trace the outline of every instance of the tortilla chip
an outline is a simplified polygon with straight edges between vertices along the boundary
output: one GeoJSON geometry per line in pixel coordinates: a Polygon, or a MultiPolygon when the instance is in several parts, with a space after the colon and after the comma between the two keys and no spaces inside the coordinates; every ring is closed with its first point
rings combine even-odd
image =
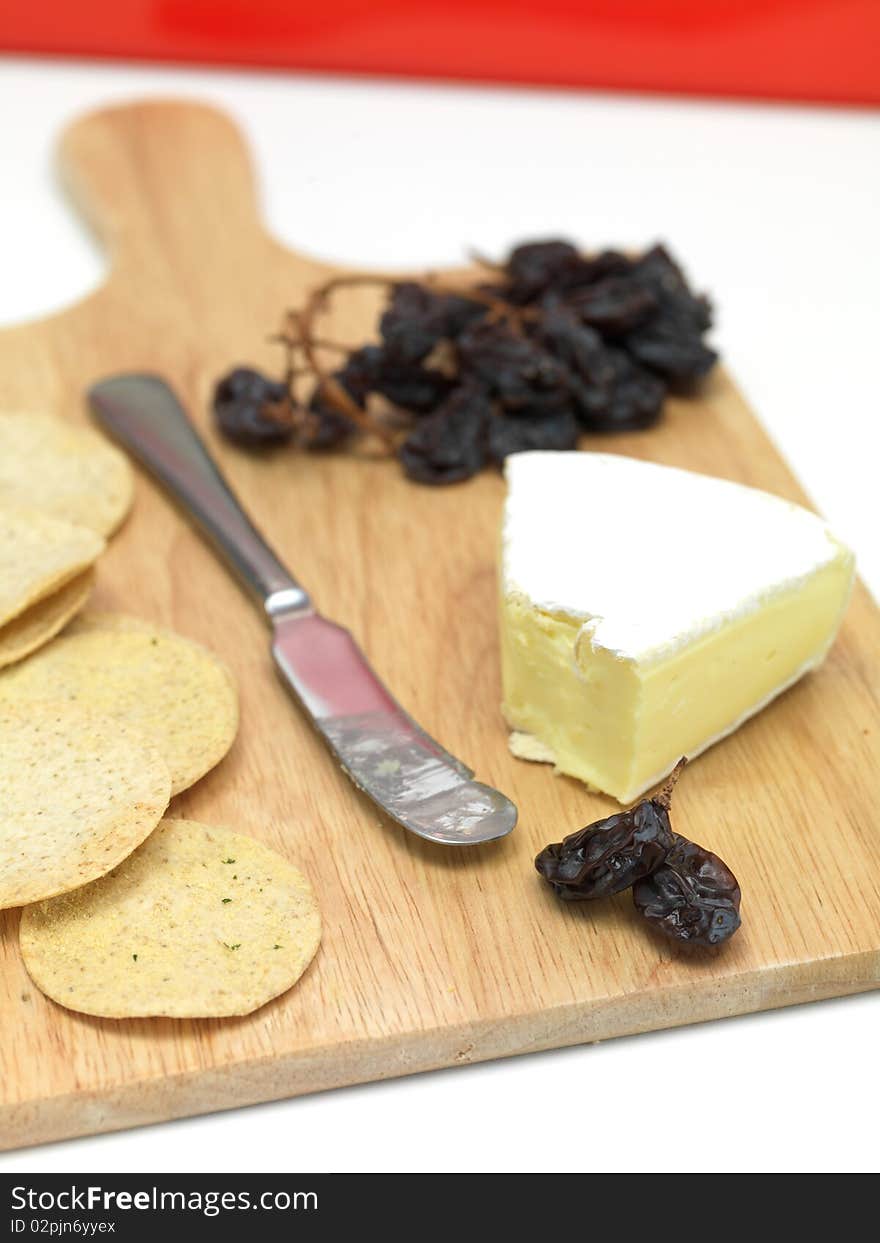
{"type": "Polygon", "coordinates": [[[20,942],[25,965],[36,986],[53,1000],[73,1010],[106,1018],[149,1017],[203,1018],[248,1014],[290,988],[302,975],[317,950],[321,932],[320,915],[311,886],[302,874],[278,853],[239,833],[186,820],[165,819],[146,842],[108,875],[71,894],[27,908],[21,917],[20,942]]]}
{"type": "Polygon", "coordinates": [[[128,613],[89,609],[77,615],[65,629],[65,636],[77,634],[94,633],[130,633],[164,635],[175,634],[170,629],[159,624],[128,613]]]}
{"type": "Polygon", "coordinates": [[[96,559],[105,546],[102,538],[90,530],[35,512],[0,506],[0,627],[16,617],[32,605],[50,595],[87,569],[96,559]]]}
{"type": "Polygon", "coordinates": [[[96,431],[43,413],[22,412],[0,414],[0,503],[31,508],[91,529],[106,536],[118,527],[130,508],[133,494],[133,474],[127,458],[96,431]]]}
{"type": "Polygon", "coordinates": [[[85,604],[91,592],[94,581],[94,571],[90,569],[71,580],[58,590],[33,605],[4,626],[0,627],[0,667],[16,662],[36,650],[54,637],[85,604]]]}
{"type": "Polygon", "coordinates": [[[132,726],[154,742],[171,772],[173,795],[189,787],[222,759],[234,740],[238,725],[238,696],[230,673],[218,658],[194,642],[164,632],[116,633],[97,632],[61,637],[25,662],[0,672],[0,703],[21,703],[33,700],[75,700],[92,710],[132,726]]]}
{"type": "Polygon", "coordinates": [[[170,790],[169,772],[158,751],[132,728],[116,720],[97,717],[70,703],[30,703],[20,706],[0,705],[0,910],[63,894],[105,874],[134,850],[152,832],[167,807],[170,790]]]}

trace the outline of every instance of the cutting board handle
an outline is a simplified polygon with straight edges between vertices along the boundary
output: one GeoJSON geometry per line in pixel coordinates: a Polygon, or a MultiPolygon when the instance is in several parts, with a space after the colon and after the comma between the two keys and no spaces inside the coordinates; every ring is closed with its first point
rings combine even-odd
{"type": "Polygon", "coordinates": [[[136,271],[141,279],[147,271],[163,267],[172,279],[194,269],[229,270],[234,252],[240,264],[243,243],[269,244],[260,221],[251,161],[240,131],[223,112],[187,101],[151,100],[107,108],[85,115],[64,132],[60,145],[60,168],[67,189],[108,250],[113,268],[136,271]]]}

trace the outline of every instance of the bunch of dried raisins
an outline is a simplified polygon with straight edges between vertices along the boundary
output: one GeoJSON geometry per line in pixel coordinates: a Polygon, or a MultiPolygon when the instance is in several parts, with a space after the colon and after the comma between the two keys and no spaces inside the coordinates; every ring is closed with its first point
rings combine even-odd
{"type": "Polygon", "coordinates": [[[397,455],[408,477],[428,485],[459,482],[523,449],[574,449],[581,433],[643,429],[658,421],[667,391],[691,386],[709,371],[718,357],[703,341],[712,319],[708,300],[691,292],[679,266],[661,245],[636,258],[611,250],[587,257],[566,241],[535,241],[516,247],[503,265],[491,266],[491,280],[457,289],[428,277],[421,281],[402,281],[360,274],[335,278],[312,292],[304,309],[288,314],[281,340],[289,355],[286,378],[275,381],[244,367],[231,372],[215,387],[214,410],[221,432],[242,445],[265,446],[290,441],[311,449],[339,448],[364,431],[375,431],[397,455]],[[388,288],[387,304],[378,324],[381,341],[351,350],[315,338],[314,321],[332,295],[347,287],[373,283],[388,288]],[[318,360],[330,349],[344,356],[333,370],[325,370],[318,360]],[[301,378],[312,380],[312,392],[302,396],[301,378]]]}
{"type": "Polygon", "coordinates": [[[569,901],[591,900],[632,888],[635,908],[656,929],[675,940],[697,946],[717,946],[730,938],[740,926],[740,888],[732,872],[718,856],[672,831],[669,816],[672,789],[685,763],[681,761],[662,790],[629,810],[594,823],[539,852],[534,866],[561,899],[569,901]]]}

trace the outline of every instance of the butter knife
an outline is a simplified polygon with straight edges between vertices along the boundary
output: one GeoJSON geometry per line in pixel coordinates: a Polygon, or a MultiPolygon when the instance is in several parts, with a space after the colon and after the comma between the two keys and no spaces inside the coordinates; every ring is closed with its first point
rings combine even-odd
{"type": "Polygon", "coordinates": [[[316,612],[307,592],[284,567],[242,508],[170,387],[158,375],[124,374],[104,379],[89,390],[88,397],[97,422],[161,481],[261,607],[272,629],[271,652],[279,673],[354,784],[398,823],[425,839],[442,844],[478,844],[505,836],[515,827],[518,810],[500,791],[474,780],[474,772],[439,745],[400,706],[378,678],[349,632],[316,612]]]}

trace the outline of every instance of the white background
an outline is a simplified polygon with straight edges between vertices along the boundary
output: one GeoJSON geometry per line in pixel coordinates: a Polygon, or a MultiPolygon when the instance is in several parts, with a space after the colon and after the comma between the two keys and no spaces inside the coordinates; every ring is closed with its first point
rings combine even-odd
{"type": "MultiPolygon", "coordinates": [[[[521,237],[560,233],[590,245],[638,246],[663,237],[681,257],[698,285],[714,292],[720,313],[716,340],[754,405],[816,503],[857,551],[864,578],[880,594],[878,467],[880,404],[880,117],[872,112],[671,101],[531,90],[513,91],[9,60],[0,63],[0,324],[38,316],[79,298],[102,280],[104,262],[53,182],[52,141],[74,113],[111,100],[148,94],[197,96],[229,108],[247,131],[256,153],[269,227],[291,246],[354,265],[425,267],[459,262],[468,245],[495,256],[521,237]]],[[[877,1170],[879,998],[876,994],[427,1075],[0,1156],[0,1171],[176,1171],[877,1170]],[[655,1093],[677,1102],[675,1117],[663,1120],[651,1103],[655,1093]]]]}

